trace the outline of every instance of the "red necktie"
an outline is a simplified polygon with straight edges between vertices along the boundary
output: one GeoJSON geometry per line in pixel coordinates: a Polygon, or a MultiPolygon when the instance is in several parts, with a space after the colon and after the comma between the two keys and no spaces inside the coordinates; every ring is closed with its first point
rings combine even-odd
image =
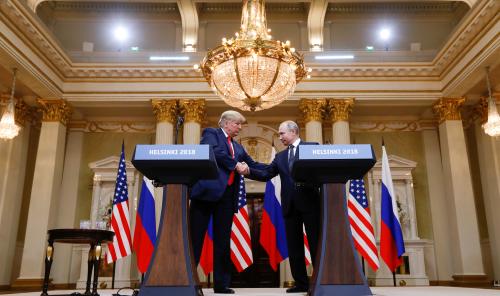
{"type": "MultiPolygon", "coordinates": [[[[234,180],[234,175],[235,175],[234,171],[235,170],[231,171],[229,177],[227,185],[229,186],[233,184],[234,180]]],[[[231,144],[231,139],[229,135],[227,138],[227,140],[229,147],[230,152],[233,159],[234,159],[234,152],[233,148],[231,144]]]]}

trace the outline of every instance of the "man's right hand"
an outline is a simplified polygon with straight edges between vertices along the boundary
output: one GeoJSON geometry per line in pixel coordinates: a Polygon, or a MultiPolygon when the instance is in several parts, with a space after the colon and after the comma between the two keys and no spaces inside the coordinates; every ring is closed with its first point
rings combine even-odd
{"type": "Polygon", "coordinates": [[[244,162],[239,162],[241,163],[237,163],[236,168],[238,174],[243,175],[248,175],[250,172],[248,165],[244,162]]]}

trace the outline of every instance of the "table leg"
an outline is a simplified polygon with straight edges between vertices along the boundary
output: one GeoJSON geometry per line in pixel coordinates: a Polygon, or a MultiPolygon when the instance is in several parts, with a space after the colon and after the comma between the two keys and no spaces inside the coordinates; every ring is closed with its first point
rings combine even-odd
{"type": "Polygon", "coordinates": [[[95,258],[94,260],[95,254],[95,244],[91,243],[90,248],[88,255],[88,268],[87,275],[86,288],[84,294],[85,295],[91,295],[90,286],[91,286],[92,272],[93,265],[95,258]]]}
{"type": "Polygon", "coordinates": [[[46,252],[45,265],[45,271],[44,278],[43,287],[41,295],[43,296],[47,296],[48,294],[48,290],[49,278],[51,266],[53,259],[53,241],[49,240],[46,252]]]}
{"type": "Polygon", "coordinates": [[[98,279],[99,267],[100,260],[101,256],[102,248],[100,244],[101,243],[98,243],[95,249],[94,271],[93,285],[92,292],[92,296],[99,296],[99,294],[97,292],[98,279]]]}

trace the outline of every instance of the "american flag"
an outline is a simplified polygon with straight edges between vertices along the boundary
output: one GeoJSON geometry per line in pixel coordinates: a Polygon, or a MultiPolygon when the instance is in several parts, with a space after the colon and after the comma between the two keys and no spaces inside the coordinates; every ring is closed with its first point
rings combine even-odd
{"type": "Polygon", "coordinates": [[[368,263],[375,272],[379,267],[379,262],[378,255],[370,213],[369,203],[367,198],[363,179],[350,180],[350,184],[348,200],[348,212],[352,234],[355,246],[358,251],[368,263]]]}
{"type": "Polygon", "coordinates": [[[240,176],[238,195],[238,212],[234,214],[231,232],[231,241],[230,245],[231,253],[230,255],[233,263],[238,271],[241,272],[254,262],[252,253],[249,222],[244,177],[240,176]]]}
{"type": "Polygon", "coordinates": [[[304,249],[306,266],[312,264],[311,254],[310,253],[308,240],[305,228],[305,226],[303,223],[303,231],[304,249]]]}
{"type": "Polygon", "coordinates": [[[110,263],[127,256],[131,254],[131,234],[129,224],[130,219],[129,218],[128,195],[126,167],[124,151],[124,145],[122,142],[122,147],[117,176],[113,201],[113,206],[111,222],[111,228],[115,235],[112,243],[108,244],[108,251],[107,262],[110,263]]]}

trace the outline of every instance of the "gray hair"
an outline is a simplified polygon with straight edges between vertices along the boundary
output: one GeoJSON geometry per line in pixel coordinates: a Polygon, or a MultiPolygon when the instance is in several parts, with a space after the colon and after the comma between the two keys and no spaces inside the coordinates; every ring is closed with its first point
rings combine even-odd
{"type": "Polygon", "coordinates": [[[220,118],[219,121],[219,126],[222,128],[227,121],[236,121],[242,123],[246,121],[246,118],[240,113],[236,111],[232,110],[229,110],[222,113],[220,118]]]}
{"type": "Polygon", "coordinates": [[[292,131],[294,131],[296,135],[299,135],[299,128],[296,122],[289,120],[288,120],[281,123],[280,126],[285,126],[287,130],[292,131]]]}

